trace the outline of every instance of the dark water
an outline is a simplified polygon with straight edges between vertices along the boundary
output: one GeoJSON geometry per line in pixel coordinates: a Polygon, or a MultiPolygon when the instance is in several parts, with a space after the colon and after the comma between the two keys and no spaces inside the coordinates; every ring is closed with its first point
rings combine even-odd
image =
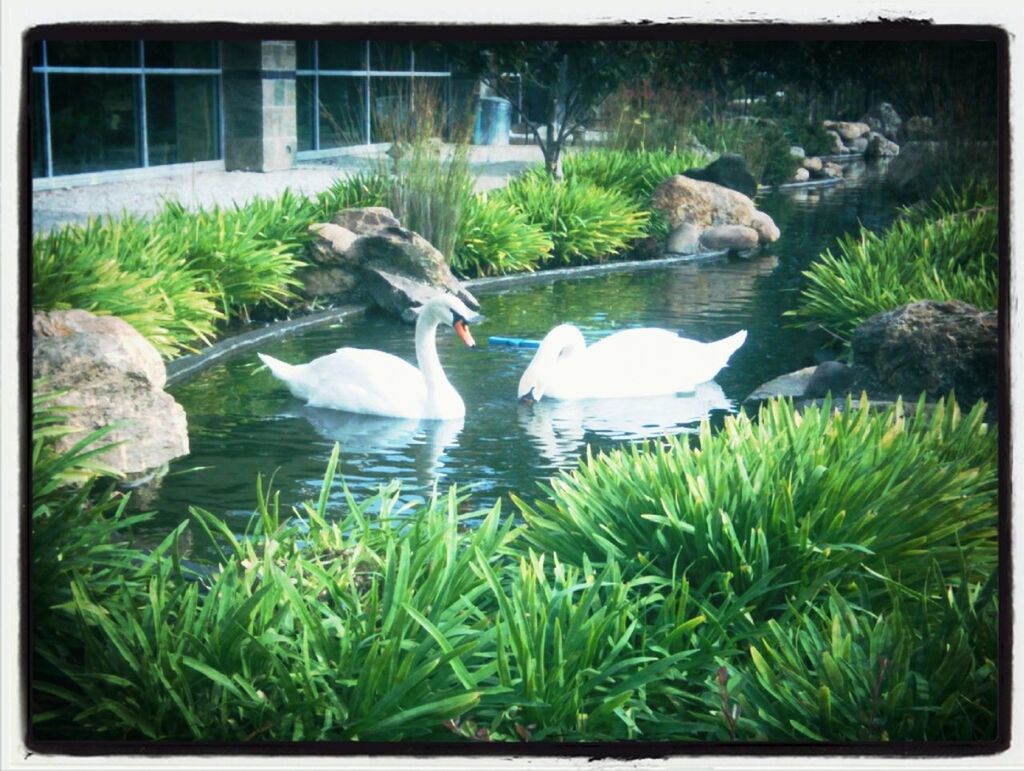
{"type": "MultiPolygon", "coordinates": [[[[530,498],[539,482],[576,463],[588,443],[597,450],[648,436],[693,431],[706,413],[717,421],[763,381],[814,362],[821,340],[785,324],[781,313],[793,307],[803,280],[800,272],[841,234],[855,231],[860,221],[874,229],[883,228],[896,214],[870,170],[846,185],[814,191],[778,193],[757,202],[778,222],[783,235],[769,253],[750,260],[718,258],[661,268],[558,281],[479,297],[487,320],[473,329],[479,348],[467,350],[446,328],[439,329],[438,348],[446,373],[467,404],[464,422],[418,422],[367,417],[305,407],[261,366],[253,351],[210,368],[171,392],[187,411],[192,455],[173,464],[150,508],[157,509],[161,528],[182,521],[192,503],[221,515],[240,531],[254,506],[257,475],[271,476],[285,506],[319,497],[322,474],[335,440],[342,444],[340,472],[357,499],[395,478],[402,483],[403,496],[411,501],[429,495],[434,486],[473,485],[473,502],[483,506],[513,490],[530,498]],[[517,404],[516,386],[534,351],[487,345],[488,335],[541,338],[555,323],[574,322],[591,341],[613,331],[638,326],[660,326],[708,342],[747,328],[748,340],[712,384],[702,386],[695,395],[604,402],[517,404]]],[[[266,345],[261,350],[288,362],[304,362],[343,346],[377,348],[415,362],[412,326],[372,314],[266,345]]],[[[340,483],[331,496],[341,501],[340,483]]]]}

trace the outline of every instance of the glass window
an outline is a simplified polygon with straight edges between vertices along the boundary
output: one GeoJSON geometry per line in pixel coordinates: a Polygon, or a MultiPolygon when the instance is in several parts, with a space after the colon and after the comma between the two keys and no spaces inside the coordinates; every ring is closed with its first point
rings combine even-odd
{"type": "Polygon", "coordinates": [[[312,69],[314,64],[313,50],[314,42],[307,40],[298,40],[296,43],[296,68],[301,70],[304,69],[312,69]]]}
{"type": "Polygon", "coordinates": [[[49,76],[51,128],[54,174],[66,174],[142,166],[137,133],[138,119],[138,78],[130,75],[54,75],[49,76]]]}
{"type": "Polygon", "coordinates": [[[33,177],[46,176],[45,139],[43,88],[43,75],[39,74],[32,75],[31,94],[32,111],[31,116],[31,165],[33,177]]]}
{"type": "Polygon", "coordinates": [[[154,75],[146,77],[147,117],[149,164],[154,165],[212,160],[217,157],[219,129],[217,122],[217,82],[215,77],[196,75],[154,75]]]}
{"type": "Polygon", "coordinates": [[[413,44],[414,58],[414,66],[416,71],[424,72],[428,71],[433,72],[443,72],[447,71],[446,59],[444,51],[440,43],[432,42],[419,42],[413,44]]]}
{"type": "Polygon", "coordinates": [[[408,71],[411,67],[410,46],[409,42],[388,42],[370,41],[370,53],[371,69],[383,71],[408,71]]]}
{"type": "Polygon", "coordinates": [[[336,41],[327,40],[319,42],[318,52],[319,60],[319,70],[358,70],[365,69],[365,43],[361,41],[336,41]]]}
{"type": "Polygon", "coordinates": [[[320,102],[319,111],[320,149],[359,144],[363,144],[365,140],[364,115],[365,79],[361,78],[340,76],[338,77],[321,77],[319,87],[320,102]]]}
{"type": "Polygon", "coordinates": [[[182,42],[175,41],[146,41],[144,47],[145,67],[164,68],[178,67],[183,68],[215,68],[219,66],[216,53],[216,43],[212,41],[182,42]]]}
{"type": "Polygon", "coordinates": [[[47,46],[48,65],[53,66],[105,67],[126,66],[138,66],[138,43],[134,41],[48,41],[47,46]]]}
{"type": "Polygon", "coordinates": [[[410,103],[410,79],[398,77],[378,77],[370,79],[371,97],[371,142],[386,142],[409,138],[412,134],[410,103]]]}
{"type": "Polygon", "coordinates": [[[314,76],[298,76],[296,80],[297,128],[298,151],[315,150],[314,144],[313,130],[314,108],[314,76]]]}
{"type": "Polygon", "coordinates": [[[37,41],[32,44],[31,53],[31,66],[35,67],[43,65],[42,46],[41,41],[37,41]]]}

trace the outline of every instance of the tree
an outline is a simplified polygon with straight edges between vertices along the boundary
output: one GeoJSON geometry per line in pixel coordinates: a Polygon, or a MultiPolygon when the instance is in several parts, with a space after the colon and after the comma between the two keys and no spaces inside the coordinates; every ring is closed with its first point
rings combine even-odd
{"type": "Polygon", "coordinates": [[[464,44],[454,54],[454,64],[464,73],[478,78],[498,95],[509,100],[540,146],[548,173],[555,178],[561,178],[561,152],[566,140],[585,126],[602,102],[626,79],[641,74],[648,64],[640,43],[608,41],[549,41],[506,42],[487,44],[464,44]],[[544,96],[545,109],[542,121],[536,121],[519,108],[516,95],[520,85],[536,87],[544,96]]]}

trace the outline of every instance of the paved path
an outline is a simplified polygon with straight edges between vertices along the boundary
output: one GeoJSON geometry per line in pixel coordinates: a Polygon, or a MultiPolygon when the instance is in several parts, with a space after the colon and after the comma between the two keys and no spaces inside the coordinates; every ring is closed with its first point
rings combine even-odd
{"type": "MultiPolygon", "coordinates": [[[[296,169],[269,173],[177,170],[164,176],[131,179],[32,192],[33,231],[47,230],[64,223],[83,223],[92,217],[128,213],[136,215],[150,214],[160,209],[166,200],[175,200],[190,208],[241,203],[255,197],[275,197],[287,188],[309,195],[327,189],[339,176],[370,168],[381,159],[381,153],[370,154],[357,150],[352,153],[322,160],[302,162],[296,169]]],[[[477,190],[485,190],[504,185],[507,179],[532,164],[542,162],[541,150],[535,145],[471,147],[470,165],[477,178],[477,190]]]]}

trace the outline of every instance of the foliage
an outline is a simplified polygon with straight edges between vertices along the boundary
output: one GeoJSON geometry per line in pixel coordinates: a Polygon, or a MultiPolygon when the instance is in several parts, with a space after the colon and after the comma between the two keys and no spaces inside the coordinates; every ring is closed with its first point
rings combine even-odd
{"type": "Polygon", "coordinates": [[[32,301],[34,309],[51,310],[79,308],[101,315],[115,315],[130,323],[165,357],[173,356],[183,349],[191,349],[194,341],[208,342],[214,333],[214,323],[223,317],[210,294],[202,289],[200,272],[188,264],[184,255],[174,250],[170,233],[149,227],[144,221],[125,215],[122,219],[93,220],[84,226],[67,226],[53,232],[36,235],[33,242],[32,301]]]}
{"type": "Polygon", "coordinates": [[[880,235],[862,227],[858,235],[839,238],[836,254],[828,249],[804,272],[809,284],[802,290],[799,307],[789,314],[823,329],[848,345],[857,326],[874,314],[920,300],[960,300],[984,309],[994,309],[998,302],[998,231],[994,189],[970,184],[959,192],[945,191],[919,207],[904,209],[901,218],[880,235]]]}
{"type": "Polygon", "coordinates": [[[781,128],[771,121],[739,118],[719,121],[712,121],[694,126],[693,130],[697,137],[709,147],[720,154],[733,153],[743,156],[752,175],[762,184],[775,185],[791,181],[800,161],[790,153],[791,142],[781,128]]]}
{"type": "Polygon", "coordinates": [[[639,205],[647,207],[654,189],[668,178],[694,168],[702,167],[712,160],[711,156],[698,150],[632,150],[593,149],[567,155],[564,162],[566,180],[570,182],[584,182],[621,193],[639,205]]]}
{"type": "Polygon", "coordinates": [[[768,614],[817,591],[823,582],[855,578],[870,584],[873,574],[889,570],[911,585],[922,586],[930,563],[919,558],[925,553],[947,574],[959,567],[962,553],[981,577],[994,567],[996,496],[995,437],[983,420],[983,403],[963,418],[952,400],[939,404],[928,417],[921,402],[912,418],[904,418],[902,406],[875,414],[865,400],[859,408],[850,403],[832,415],[830,403],[796,412],[789,403],[773,402],[760,410],[756,423],[744,415],[727,418],[723,429],[713,436],[708,425],[702,427],[699,450],[674,437],[657,448],[620,450],[585,460],[574,474],[553,479],[547,498],[530,505],[516,500],[528,526],[526,537],[533,546],[571,564],[611,559],[668,577],[682,573],[708,597],[745,596],[745,606],[768,614]]]}
{"type": "Polygon", "coordinates": [[[389,183],[387,176],[376,171],[363,171],[344,177],[340,177],[328,188],[317,195],[317,216],[314,221],[329,222],[336,213],[346,208],[357,207],[386,206],[389,183]]]}
{"type": "Polygon", "coordinates": [[[681,149],[701,152],[701,148],[690,132],[690,127],[701,119],[702,100],[690,89],[677,83],[654,89],[648,81],[621,86],[602,106],[603,124],[606,135],[604,145],[610,149],[638,151],[662,150],[673,151],[681,149]]]}
{"type": "Polygon", "coordinates": [[[451,258],[451,268],[460,276],[486,276],[533,270],[538,264],[548,258],[552,247],[551,239],[537,226],[529,222],[524,215],[513,209],[497,197],[481,195],[471,197],[464,211],[456,246],[451,258]]]}
{"type": "Polygon", "coordinates": [[[593,261],[603,261],[628,248],[633,241],[643,235],[649,214],[623,194],[585,182],[571,180],[557,181],[533,170],[513,180],[507,187],[492,194],[495,198],[523,215],[527,222],[539,226],[553,243],[552,257],[565,264],[578,264],[593,261]]]}

